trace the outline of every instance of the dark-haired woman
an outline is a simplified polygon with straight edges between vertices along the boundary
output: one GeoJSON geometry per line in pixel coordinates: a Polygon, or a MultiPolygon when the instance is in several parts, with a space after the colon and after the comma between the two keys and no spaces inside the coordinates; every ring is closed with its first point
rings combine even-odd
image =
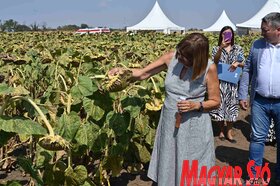
{"type": "MultiPolygon", "coordinates": [[[[239,113],[238,85],[227,81],[220,80],[220,89],[221,103],[219,108],[210,112],[213,121],[217,121],[218,125],[219,125],[220,131],[219,137],[222,141],[226,139],[232,143],[236,143],[236,141],[233,137],[233,133],[232,129],[233,125],[237,118],[239,113]]],[[[218,46],[214,46],[212,52],[212,58],[215,64],[225,63],[230,65],[230,70],[233,71],[238,67],[244,67],[244,53],[242,47],[234,43],[234,33],[233,29],[229,26],[224,26],[221,30],[219,35],[218,46]]]]}
{"type": "MultiPolygon", "coordinates": [[[[148,172],[148,177],[157,182],[159,186],[179,186],[180,182],[183,164],[184,160],[188,160],[191,164],[193,160],[198,160],[198,173],[202,166],[211,167],[215,164],[215,156],[213,135],[210,114],[207,112],[218,107],[220,103],[219,84],[216,65],[212,62],[208,60],[209,52],[209,41],[202,33],[193,33],[186,36],[177,46],[176,51],[172,51],[162,56],[154,62],[141,69],[132,69],[134,80],[144,80],[162,71],[167,69],[167,74],[165,80],[165,85],[166,97],[161,111],[161,115],[158,126],[153,150],[148,172]],[[208,94],[208,99],[204,101],[206,90],[208,94]]],[[[109,73],[113,75],[117,73],[118,69],[112,69],[109,73]]]]}

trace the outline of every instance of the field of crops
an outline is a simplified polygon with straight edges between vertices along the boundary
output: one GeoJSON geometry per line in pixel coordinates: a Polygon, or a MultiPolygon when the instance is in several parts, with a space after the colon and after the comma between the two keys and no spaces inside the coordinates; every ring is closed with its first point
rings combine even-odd
{"type": "MultiPolygon", "coordinates": [[[[164,99],[164,81],[165,73],[163,72],[147,80],[131,84],[125,90],[118,92],[108,92],[107,77],[107,71],[116,66],[134,68],[143,67],[154,60],[168,50],[173,49],[184,36],[175,34],[167,35],[159,33],[145,33],[133,34],[113,32],[109,34],[83,35],[75,35],[69,32],[27,32],[25,33],[0,33],[0,106],[0,170],[8,170],[16,168],[20,168],[31,176],[29,184],[44,185],[84,185],[109,185],[109,178],[118,175],[123,168],[132,173],[140,171],[149,161],[161,106],[164,99]]],[[[246,56],[248,54],[251,43],[259,35],[241,36],[236,36],[235,42],[243,47],[246,56]]],[[[217,45],[218,35],[207,33],[210,43],[210,52],[213,45],[217,45]]],[[[15,182],[6,185],[20,185],[15,182]]]]}

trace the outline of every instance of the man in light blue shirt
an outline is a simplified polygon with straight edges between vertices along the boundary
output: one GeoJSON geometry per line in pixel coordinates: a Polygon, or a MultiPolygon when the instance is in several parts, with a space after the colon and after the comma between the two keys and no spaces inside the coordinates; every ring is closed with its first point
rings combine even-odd
{"type": "MultiPolygon", "coordinates": [[[[262,20],[261,29],[263,38],[257,40],[253,43],[247,60],[244,67],[242,76],[240,81],[239,94],[240,105],[242,109],[247,109],[249,105],[247,100],[249,83],[251,83],[250,92],[251,118],[251,135],[249,151],[250,155],[250,160],[255,160],[255,166],[262,166],[264,151],[265,140],[268,134],[270,124],[272,118],[275,122],[276,130],[277,150],[276,177],[276,183],[280,185],[280,13],[277,12],[267,14],[262,20]]],[[[253,166],[252,173],[257,174],[253,166]]],[[[254,176],[260,176],[259,174],[254,176]]]]}

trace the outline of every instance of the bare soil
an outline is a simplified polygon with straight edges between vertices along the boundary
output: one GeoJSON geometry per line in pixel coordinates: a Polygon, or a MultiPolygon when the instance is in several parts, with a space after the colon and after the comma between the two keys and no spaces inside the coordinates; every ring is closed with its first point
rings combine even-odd
{"type": "MultiPolygon", "coordinates": [[[[219,132],[217,126],[213,122],[213,134],[215,138],[216,165],[221,166],[240,166],[242,169],[243,177],[246,177],[246,169],[248,161],[249,152],[250,126],[249,122],[250,118],[249,111],[245,111],[241,110],[238,121],[234,122],[234,137],[237,141],[237,143],[233,144],[226,140],[222,142],[218,137],[219,132]]],[[[127,173],[126,171],[123,171],[119,177],[111,179],[111,186],[156,186],[157,184],[153,183],[146,175],[145,169],[142,173],[136,175],[127,173]]],[[[272,181],[274,177],[274,171],[276,160],[276,147],[271,144],[265,147],[264,161],[269,163],[269,167],[271,171],[272,177],[272,181]]],[[[1,172],[0,170],[0,185],[9,180],[19,180],[23,186],[28,183],[28,177],[24,177],[19,171],[13,171],[9,173],[1,172]]],[[[269,185],[274,186],[273,181],[269,185]]]]}

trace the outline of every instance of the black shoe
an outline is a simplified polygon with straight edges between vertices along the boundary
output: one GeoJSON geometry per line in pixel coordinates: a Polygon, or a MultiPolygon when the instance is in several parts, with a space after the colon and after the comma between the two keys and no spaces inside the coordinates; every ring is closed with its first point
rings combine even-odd
{"type": "Polygon", "coordinates": [[[236,144],[238,142],[234,139],[231,139],[227,138],[227,140],[231,143],[236,144]]]}

